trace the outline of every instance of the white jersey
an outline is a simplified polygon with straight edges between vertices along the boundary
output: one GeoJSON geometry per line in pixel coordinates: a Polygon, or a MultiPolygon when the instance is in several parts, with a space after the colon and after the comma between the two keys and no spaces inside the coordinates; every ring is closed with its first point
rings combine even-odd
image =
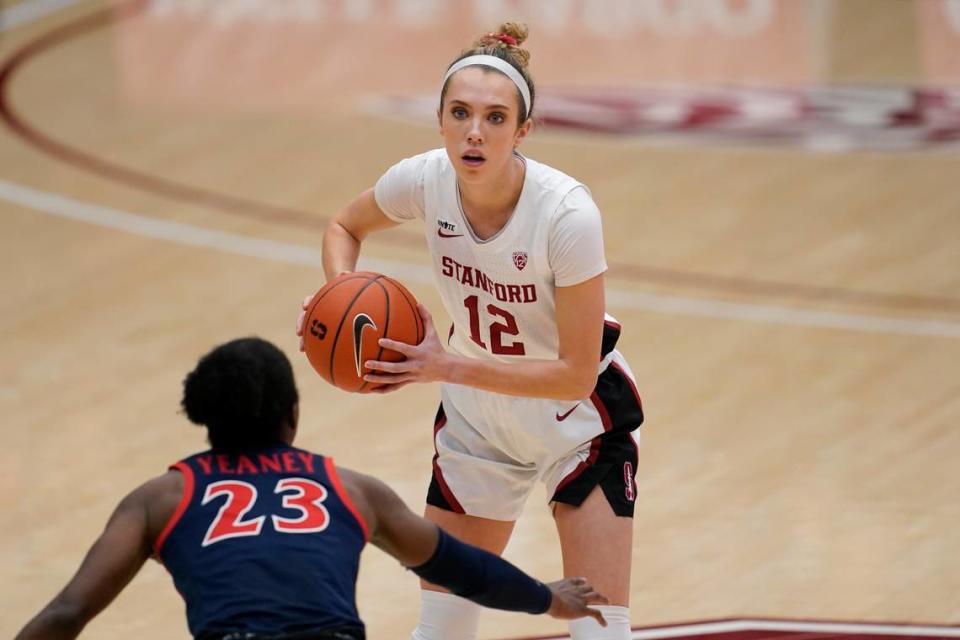
{"type": "Polygon", "coordinates": [[[455,325],[449,343],[452,349],[464,356],[508,361],[522,357],[547,360],[557,359],[559,346],[554,288],[579,284],[606,271],[600,213],[586,187],[572,178],[548,166],[525,158],[526,172],[520,198],[510,219],[495,236],[481,241],[470,227],[461,205],[455,171],[444,149],[437,149],[396,163],[377,182],[374,195],[380,208],[392,220],[401,222],[417,218],[424,219],[427,241],[433,261],[434,276],[444,304],[455,325]]]}

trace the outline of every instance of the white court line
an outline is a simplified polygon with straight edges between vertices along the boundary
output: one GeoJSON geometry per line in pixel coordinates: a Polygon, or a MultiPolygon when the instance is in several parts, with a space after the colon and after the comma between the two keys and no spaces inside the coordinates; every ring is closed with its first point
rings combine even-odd
{"type": "Polygon", "coordinates": [[[945,321],[899,318],[845,313],[750,303],[737,303],[708,299],[652,294],[634,291],[608,290],[607,300],[610,305],[676,315],[702,316],[756,322],[878,333],[960,338],[960,323],[945,321]]]}
{"type": "MultiPolygon", "coordinates": [[[[36,190],[0,180],[0,199],[43,213],[127,232],[132,234],[279,262],[321,267],[321,252],[315,247],[262,239],[199,227],[191,224],[147,217],[101,206],[88,204],[66,197],[36,190]]],[[[710,317],[754,322],[877,333],[937,337],[960,338],[960,323],[954,322],[854,314],[751,303],[736,303],[710,299],[663,295],[631,290],[609,289],[606,297],[610,306],[673,315],[710,317]]],[[[403,279],[429,284],[433,282],[432,269],[424,265],[363,257],[360,264],[363,268],[389,273],[403,279]]]]}
{"type": "Polygon", "coordinates": [[[0,9],[0,33],[7,32],[24,25],[73,5],[78,4],[81,0],[33,0],[23,2],[4,9],[0,9]]]}

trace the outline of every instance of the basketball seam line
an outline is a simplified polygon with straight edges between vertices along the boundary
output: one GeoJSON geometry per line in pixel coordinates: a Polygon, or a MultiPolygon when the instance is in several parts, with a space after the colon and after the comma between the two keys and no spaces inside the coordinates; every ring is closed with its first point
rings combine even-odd
{"type": "MultiPolygon", "coordinates": [[[[343,279],[343,281],[339,282],[325,291],[310,304],[304,322],[303,330],[304,336],[309,330],[309,326],[310,320],[317,305],[330,293],[336,288],[345,283],[351,280],[364,277],[357,275],[351,275],[351,276],[343,279]]],[[[334,341],[331,353],[336,349],[336,342],[334,341]]],[[[331,369],[331,379],[332,377],[332,366],[331,369]]],[[[303,338],[306,342],[306,337],[303,338]]]]}
{"type": "Polygon", "coordinates": [[[335,380],[334,358],[344,320],[349,314],[350,310],[360,296],[375,280],[368,279],[368,282],[355,294],[340,319],[331,349],[329,362],[330,382],[336,387],[335,380]]]}
{"type": "Polygon", "coordinates": [[[404,286],[388,277],[385,278],[397,285],[399,290],[410,307],[414,315],[415,323],[417,330],[417,344],[420,344],[425,336],[425,330],[423,326],[423,322],[416,307],[410,299],[408,292],[404,286]]]}
{"type": "MultiPolygon", "coordinates": [[[[372,282],[380,286],[383,291],[385,299],[385,318],[383,330],[383,336],[387,337],[390,321],[390,296],[386,289],[379,280],[385,277],[379,274],[372,282]]],[[[358,392],[363,391],[368,384],[367,380],[363,380],[363,382],[357,390],[358,392]]],[[[380,346],[376,359],[378,360],[381,358],[383,351],[383,347],[380,346]]],[[[361,337],[361,347],[362,345],[362,335],[361,337]]]]}

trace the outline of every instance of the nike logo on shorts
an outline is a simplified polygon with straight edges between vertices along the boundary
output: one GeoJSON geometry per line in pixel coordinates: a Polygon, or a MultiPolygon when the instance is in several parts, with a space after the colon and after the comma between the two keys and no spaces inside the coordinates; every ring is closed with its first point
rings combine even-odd
{"type": "Polygon", "coordinates": [[[578,407],[580,403],[578,403],[562,415],[558,413],[556,415],[556,419],[559,423],[563,421],[578,407]]]}
{"type": "Polygon", "coordinates": [[[372,327],[375,331],[377,328],[373,320],[367,314],[361,313],[355,316],[353,322],[353,334],[355,355],[355,359],[357,376],[361,376],[361,346],[363,330],[367,327],[372,327]]]}
{"type": "Polygon", "coordinates": [[[461,237],[464,235],[462,234],[450,234],[443,231],[443,229],[438,229],[437,232],[439,237],[444,238],[454,238],[461,237]]]}

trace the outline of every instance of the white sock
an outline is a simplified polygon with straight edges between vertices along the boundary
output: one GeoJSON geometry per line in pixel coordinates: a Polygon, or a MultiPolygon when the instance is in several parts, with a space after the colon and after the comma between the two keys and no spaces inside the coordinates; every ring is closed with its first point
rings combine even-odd
{"type": "Polygon", "coordinates": [[[598,605],[591,607],[598,610],[603,614],[608,626],[604,628],[592,618],[588,617],[577,619],[569,622],[568,626],[572,640],[630,640],[631,632],[629,608],[621,606],[598,605]]]}
{"type": "Polygon", "coordinates": [[[411,635],[411,640],[475,640],[477,634],[480,606],[472,601],[447,593],[425,590],[421,590],[421,611],[418,625],[411,635]]]}

